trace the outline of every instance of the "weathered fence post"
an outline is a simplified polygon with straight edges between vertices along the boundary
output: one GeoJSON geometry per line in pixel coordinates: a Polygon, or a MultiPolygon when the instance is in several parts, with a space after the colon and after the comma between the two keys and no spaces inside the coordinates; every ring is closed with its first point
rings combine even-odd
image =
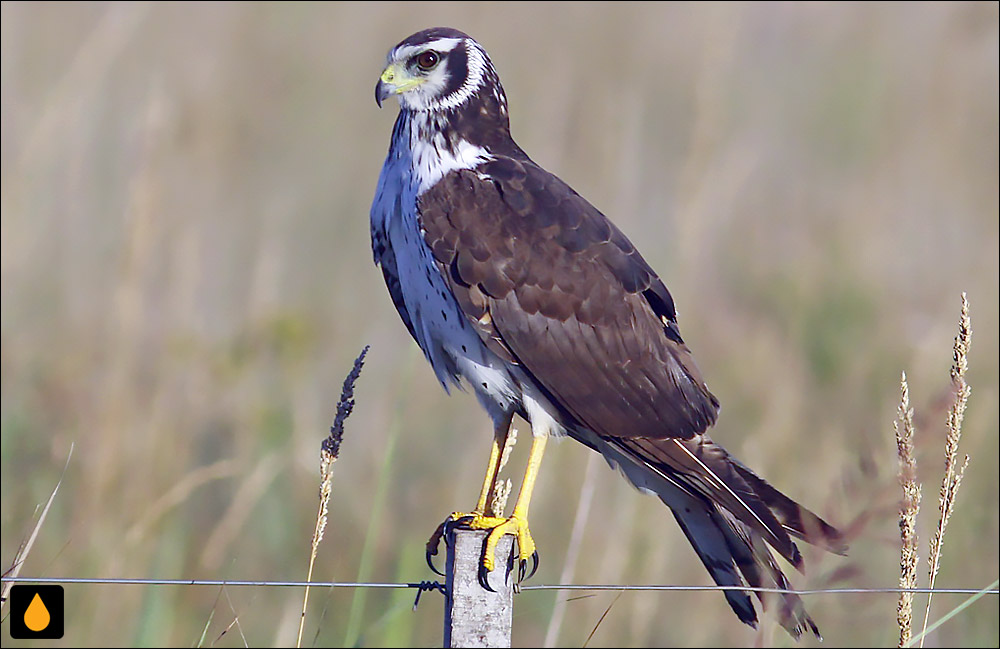
{"type": "Polygon", "coordinates": [[[510,535],[503,536],[497,546],[495,570],[488,575],[488,582],[494,592],[485,589],[479,582],[479,567],[487,531],[453,529],[448,532],[447,549],[445,618],[444,623],[444,647],[511,647],[511,633],[514,571],[512,554],[515,538],[510,535]]]}

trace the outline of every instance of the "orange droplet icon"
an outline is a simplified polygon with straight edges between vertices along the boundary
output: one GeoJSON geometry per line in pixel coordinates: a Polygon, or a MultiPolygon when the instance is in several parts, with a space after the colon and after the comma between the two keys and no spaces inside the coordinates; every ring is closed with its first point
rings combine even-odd
{"type": "Polygon", "coordinates": [[[35,632],[39,632],[45,629],[49,624],[51,619],[49,611],[45,606],[38,593],[36,593],[24,614],[24,622],[28,629],[35,632]]]}

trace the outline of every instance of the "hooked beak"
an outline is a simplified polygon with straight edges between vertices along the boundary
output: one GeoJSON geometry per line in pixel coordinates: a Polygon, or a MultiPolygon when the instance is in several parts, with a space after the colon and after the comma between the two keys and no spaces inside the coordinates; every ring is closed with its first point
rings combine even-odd
{"type": "Polygon", "coordinates": [[[410,74],[398,63],[392,63],[383,71],[375,88],[375,99],[378,106],[381,107],[384,100],[392,95],[399,95],[418,86],[426,80],[419,77],[415,77],[410,74]]]}
{"type": "Polygon", "coordinates": [[[380,78],[375,88],[375,101],[380,109],[382,106],[382,102],[394,93],[392,87],[380,78]]]}

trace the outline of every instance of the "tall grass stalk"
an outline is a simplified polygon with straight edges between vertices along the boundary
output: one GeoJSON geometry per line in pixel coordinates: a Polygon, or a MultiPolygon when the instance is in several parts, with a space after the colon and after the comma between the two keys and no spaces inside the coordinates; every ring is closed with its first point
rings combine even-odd
{"type": "MultiPolygon", "coordinates": [[[[900,574],[899,585],[901,589],[912,589],[917,587],[918,556],[918,541],[916,525],[921,499],[921,488],[916,478],[917,468],[913,442],[914,429],[913,410],[910,406],[907,380],[905,372],[901,376],[901,396],[897,419],[894,423],[899,463],[899,479],[903,492],[903,498],[900,505],[900,518],[899,523],[901,539],[900,574]]],[[[913,592],[900,592],[897,608],[897,621],[900,632],[898,647],[908,646],[912,636],[912,626],[913,592]]]]}
{"type": "MultiPolygon", "coordinates": [[[[29,537],[18,549],[10,568],[4,572],[4,576],[14,578],[18,576],[34,544],[61,485],[73,453],[74,445],[71,444],[63,472],[42,509],[29,537]]],[[[0,611],[8,600],[8,594],[13,582],[8,581],[3,583],[2,589],[0,589],[0,611]]]]}
{"type": "MultiPolygon", "coordinates": [[[[970,458],[966,455],[960,467],[957,461],[962,424],[971,389],[965,380],[972,331],[967,296],[963,292],[959,332],[955,339],[953,350],[954,362],[950,372],[953,396],[947,417],[947,433],[945,449],[945,468],[939,495],[939,520],[930,543],[928,561],[929,588],[922,628],[916,639],[912,634],[912,592],[900,592],[897,608],[897,622],[899,629],[899,647],[908,647],[918,640],[921,648],[929,631],[928,626],[935,582],[940,567],[943,542],[948,523],[953,512],[960,485],[970,458]]],[[[913,442],[915,428],[913,410],[910,406],[909,391],[905,373],[901,376],[901,396],[897,419],[894,424],[899,462],[899,481],[903,491],[899,522],[901,539],[900,576],[899,584],[901,589],[917,588],[918,548],[916,524],[921,498],[921,488],[916,478],[917,468],[913,442]]],[[[956,611],[951,611],[947,617],[953,616],[956,611]]]]}
{"type": "MultiPolygon", "coordinates": [[[[959,332],[954,341],[954,363],[951,370],[951,378],[954,397],[947,418],[948,433],[945,450],[945,469],[939,496],[939,511],[940,515],[937,527],[931,540],[928,560],[929,568],[929,587],[933,590],[939,569],[944,538],[947,526],[954,509],[956,498],[970,458],[966,455],[961,466],[957,468],[958,447],[961,436],[961,430],[968,399],[971,389],[964,378],[968,367],[967,360],[972,333],[967,296],[963,291],[959,332]]],[[[933,592],[928,594],[924,617],[920,646],[923,646],[930,614],[933,592]]]]}
{"type": "MultiPolygon", "coordinates": [[[[365,346],[355,361],[352,369],[344,380],[341,397],[338,403],[336,415],[328,436],[321,445],[320,458],[320,469],[321,483],[319,496],[320,500],[311,546],[311,550],[307,576],[307,582],[312,580],[312,576],[319,545],[322,540],[328,521],[328,504],[332,489],[332,481],[333,465],[338,458],[343,434],[344,423],[353,410],[355,403],[353,396],[354,384],[360,375],[369,346],[365,346]]],[[[305,589],[297,636],[296,647],[301,647],[302,638],[308,603],[310,589],[308,584],[305,589]]]]}

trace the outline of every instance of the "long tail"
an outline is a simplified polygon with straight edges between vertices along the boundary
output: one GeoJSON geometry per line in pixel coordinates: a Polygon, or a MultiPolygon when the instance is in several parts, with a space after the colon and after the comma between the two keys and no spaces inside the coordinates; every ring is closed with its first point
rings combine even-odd
{"type": "MultiPolygon", "coordinates": [[[[588,440],[639,489],[654,493],[671,509],[678,523],[715,582],[720,586],[789,589],[789,583],[767,547],[771,546],[797,569],[802,570],[804,561],[791,536],[840,554],[846,553],[847,546],[840,532],[813,513],[790,499],[733,458],[705,434],[691,439],[604,438],[599,442],[588,440]]],[[[801,599],[792,592],[773,596],[756,592],[763,607],[776,599],[780,602],[778,621],[795,639],[807,630],[821,638],[817,626],[805,610],[801,599]]],[[[740,621],[756,627],[758,618],[748,591],[730,590],[724,594],[740,621]]]]}

